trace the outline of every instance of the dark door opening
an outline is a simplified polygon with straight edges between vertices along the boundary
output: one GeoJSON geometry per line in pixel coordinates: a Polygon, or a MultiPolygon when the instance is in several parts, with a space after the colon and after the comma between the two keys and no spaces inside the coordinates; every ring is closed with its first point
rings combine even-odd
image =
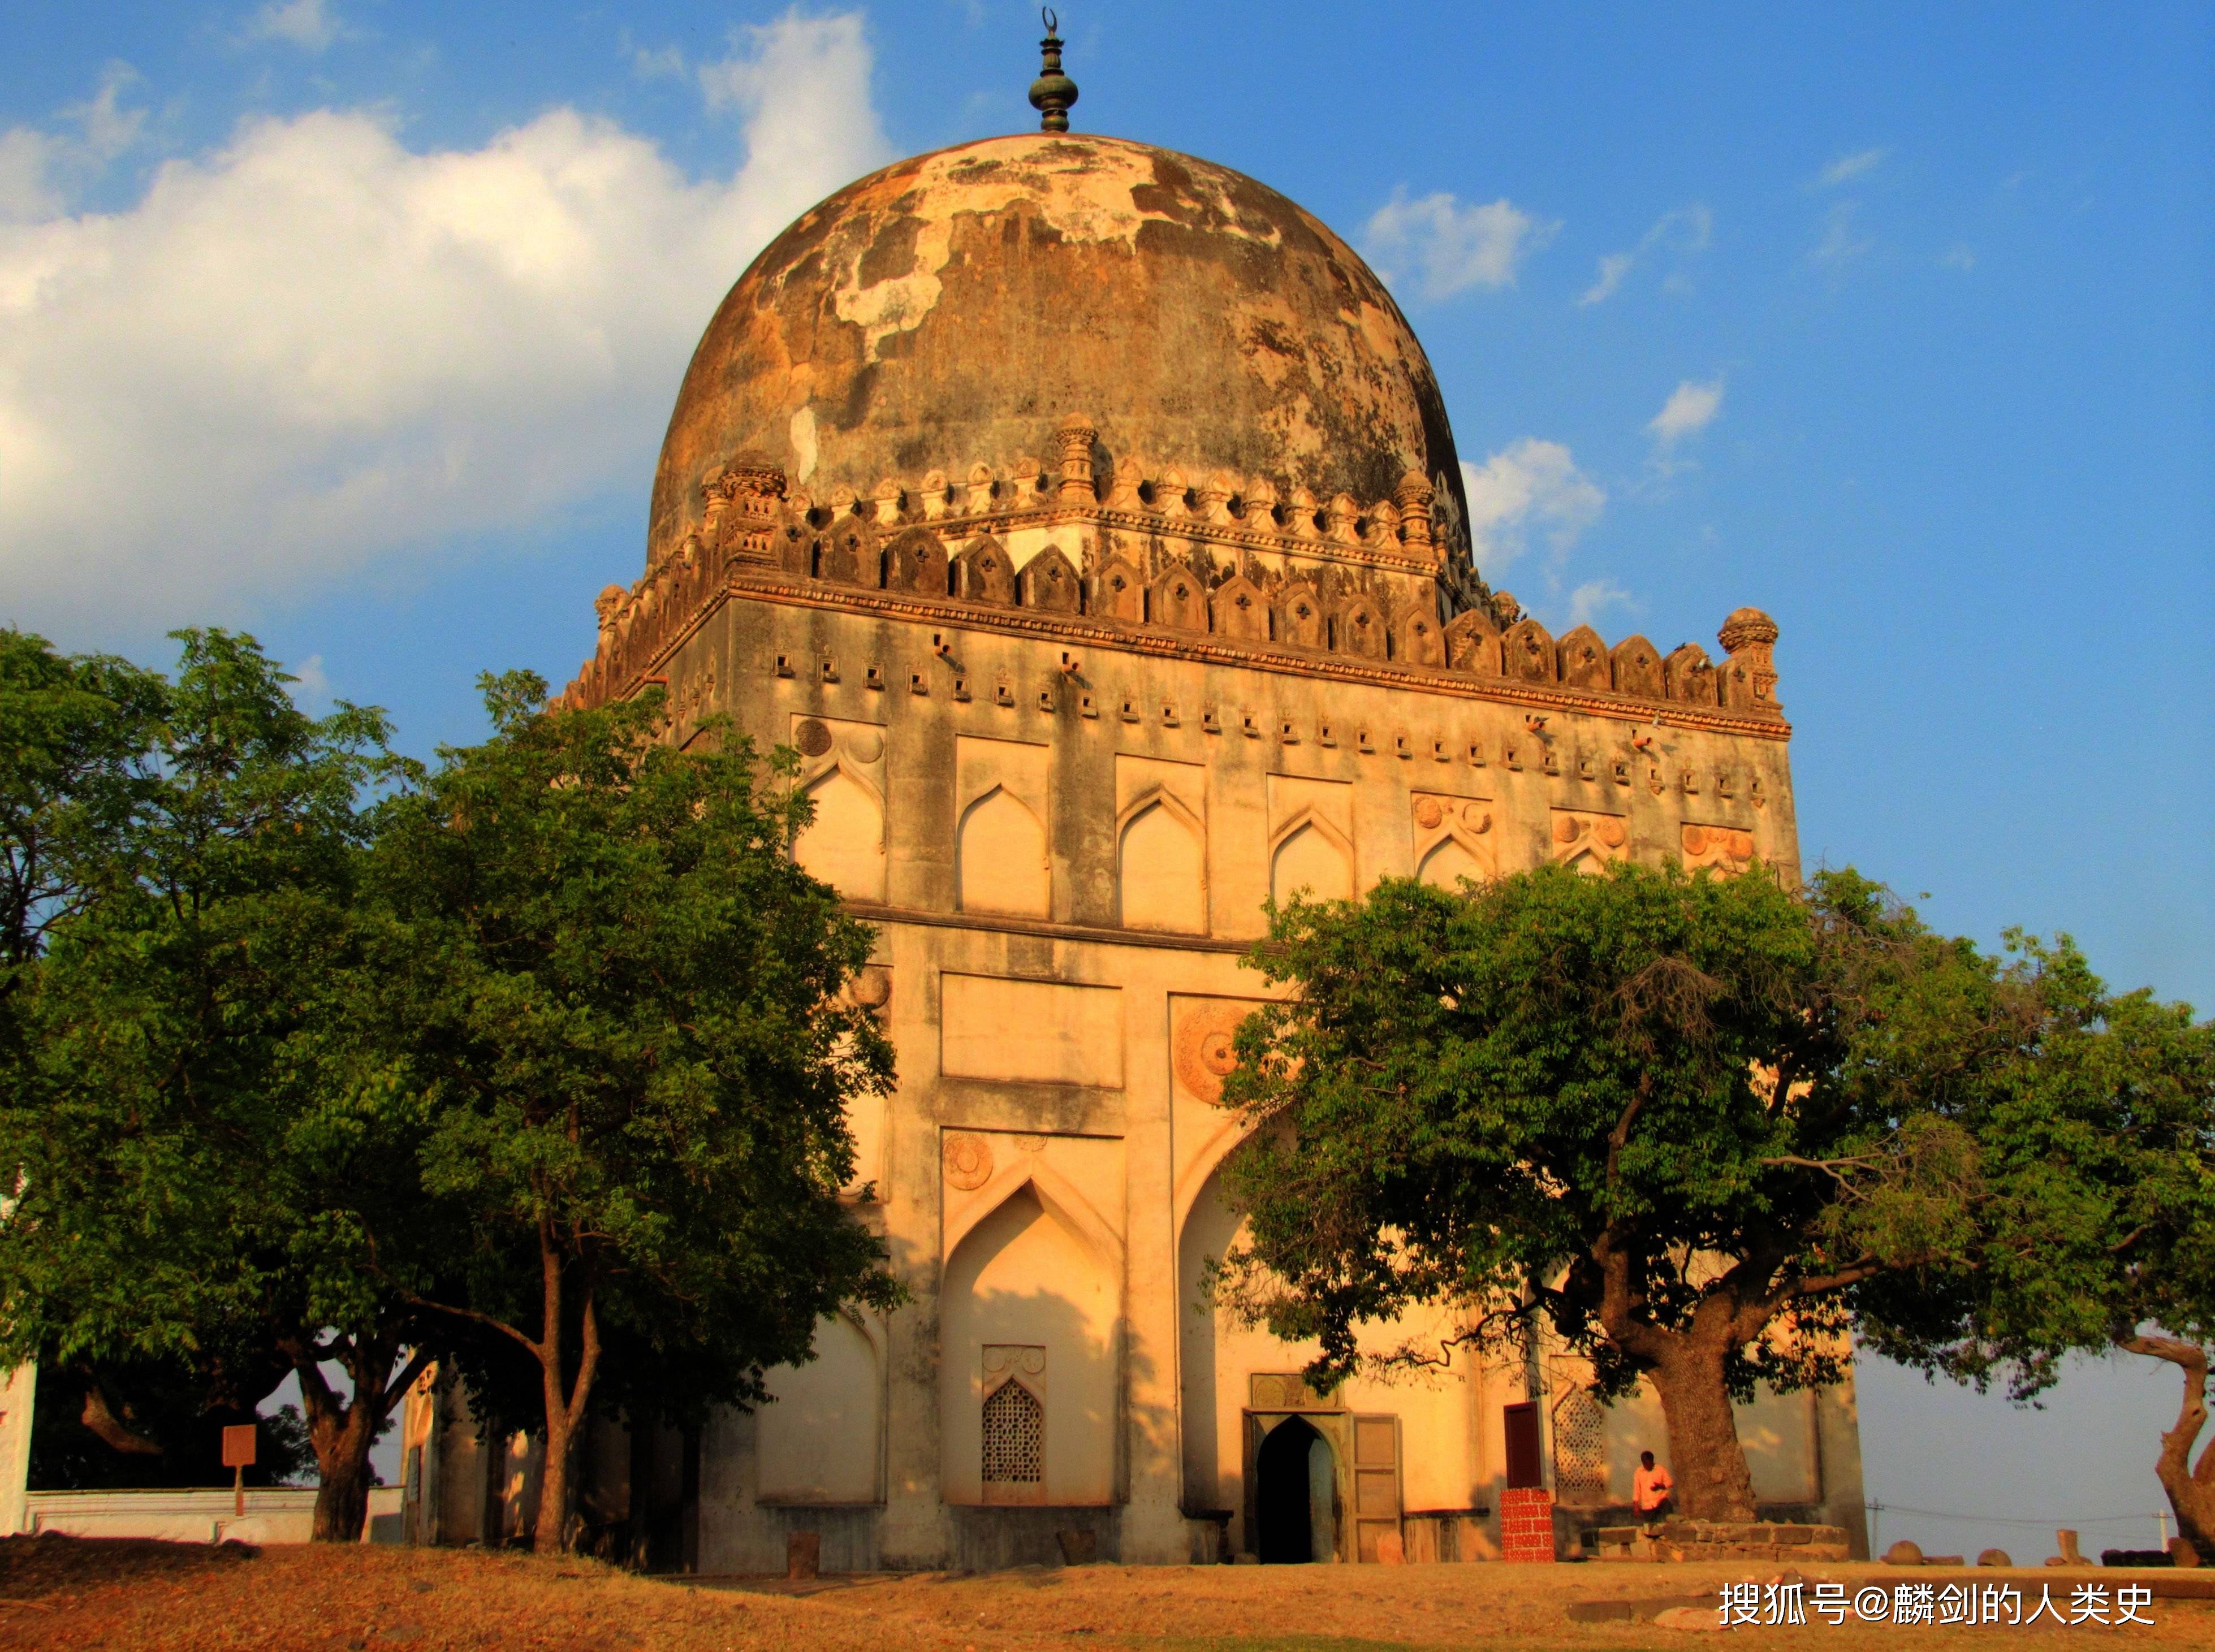
{"type": "Polygon", "coordinates": [[[1256,1461],[1256,1552],[1262,1563],[1301,1563],[1315,1559],[1315,1536],[1312,1513],[1311,1453],[1329,1450],[1318,1432],[1301,1417],[1290,1417],[1275,1428],[1261,1441],[1256,1461]]]}

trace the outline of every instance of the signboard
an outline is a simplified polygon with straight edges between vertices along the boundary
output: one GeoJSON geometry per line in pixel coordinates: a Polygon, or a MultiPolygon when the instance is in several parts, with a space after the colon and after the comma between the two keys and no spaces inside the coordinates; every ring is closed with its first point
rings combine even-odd
{"type": "Polygon", "coordinates": [[[255,1465],[256,1459],[258,1429],[254,1423],[224,1427],[222,1433],[222,1465],[236,1469],[255,1465]]]}

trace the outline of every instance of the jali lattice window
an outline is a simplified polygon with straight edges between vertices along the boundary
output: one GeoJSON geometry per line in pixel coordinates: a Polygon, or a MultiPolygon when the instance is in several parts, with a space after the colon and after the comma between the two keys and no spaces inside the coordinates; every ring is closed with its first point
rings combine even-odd
{"type": "Polygon", "coordinates": [[[1003,1382],[983,1403],[982,1478],[987,1484],[1034,1487],[1042,1478],[1043,1444],[1043,1409],[1038,1399],[1016,1380],[1003,1382]]]}
{"type": "Polygon", "coordinates": [[[1579,1384],[1557,1394],[1552,1416],[1555,1499],[1565,1505],[1592,1505],[1607,1502],[1608,1481],[1604,1432],[1605,1411],[1589,1389],[1579,1384]]]}

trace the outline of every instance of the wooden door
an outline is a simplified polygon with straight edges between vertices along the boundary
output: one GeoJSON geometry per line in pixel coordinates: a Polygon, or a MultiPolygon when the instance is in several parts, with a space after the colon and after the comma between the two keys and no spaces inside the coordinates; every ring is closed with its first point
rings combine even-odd
{"type": "Polygon", "coordinates": [[[1378,1539],[1389,1534],[1396,1545],[1400,1539],[1402,1498],[1398,1417],[1390,1414],[1356,1415],[1352,1420],[1354,1541],[1352,1557],[1365,1563],[1378,1561],[1378,1539]]]}
{"type": "Polygon", "coordinates": [[[1534,1488],[1543,1486],[1541,1422],[1537,1402],[1523,1402],[1504,1405],[1506,1484],[1508,1489],[1534,1488]]]}

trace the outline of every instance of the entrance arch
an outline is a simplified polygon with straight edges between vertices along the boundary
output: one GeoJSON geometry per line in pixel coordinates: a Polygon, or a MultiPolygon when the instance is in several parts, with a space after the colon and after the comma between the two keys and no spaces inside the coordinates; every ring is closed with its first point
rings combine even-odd
{"type": "Polygon", "coordinates": [[[1255,1493],[1256,1552],[1262,1563],[1300,1563],[1335,1557],[1335,1465],[1331,1447],[1323,1436],[1301,1416],[1291,1416],[1276,1425],[1263,1439],[1257,1452],[1255,1493]]]}

